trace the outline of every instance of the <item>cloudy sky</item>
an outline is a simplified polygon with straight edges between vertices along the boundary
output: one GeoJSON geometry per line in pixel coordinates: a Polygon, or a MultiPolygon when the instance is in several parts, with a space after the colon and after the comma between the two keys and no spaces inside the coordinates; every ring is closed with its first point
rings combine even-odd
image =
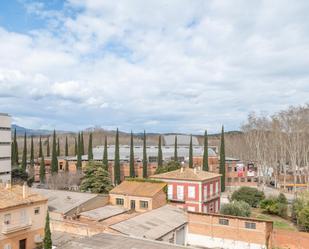
{"type": "Polygon", "coordinates": [[[20,0],[5,0],[0,2],[0,112],[9,112],[13,117],[16,124],[31,128],[77,130],[93,126],[99,126],[109,129],[119,128],[128,131],[132,129],[137,132],[145,129],[150,132],[202,132],[205,128],[212,132],[218,132],[223,123],[227,130],[238,129],[251,111],[272,113],[292,105],[304,104],[309,101],[309,1],[273,0],[256,1],[220,0],[156,0],[152,1],[138,0],[65,0],[34,1],[20,0]]]}

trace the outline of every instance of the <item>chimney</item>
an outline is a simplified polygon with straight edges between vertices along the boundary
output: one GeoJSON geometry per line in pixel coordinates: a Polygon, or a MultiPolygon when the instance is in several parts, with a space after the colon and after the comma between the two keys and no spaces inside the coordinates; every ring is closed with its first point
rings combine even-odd
{"type": "Polygon", "coordinates": [[[26,182],[24,182],[23,187],[23,199],[26,199],[28,196],[28,188],[26,182]]]}
{"type": "Polygon", "coordinates": [[[184,167],[182,165],[180,171],[182,174],[184,171],[184,167]]]}
{"type": "Polygon", "coordinates": [[[194,168],[194,174],[198,173],[197,172],[197,168],[195,166],[194,168]]]}

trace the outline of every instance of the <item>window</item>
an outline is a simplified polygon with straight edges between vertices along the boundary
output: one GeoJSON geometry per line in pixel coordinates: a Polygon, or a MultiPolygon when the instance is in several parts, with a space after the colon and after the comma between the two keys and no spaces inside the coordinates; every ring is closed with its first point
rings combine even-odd
{"type": "Polygon", "coordinates": [[[34,209],[34,214],[37,215],[40,213],[40,208],[38,207],[34,209]]]}
{"type": "Polygon", "coordinates": [[[241,180],[241,182],[245,182],[245,178],[242,177],[241,180]]]}
{"type": "Polygon", "coordinates": [[[234,182],[239,182],[239,181],[238,177],[235,177],[234,180],[234,182]]]}
{"type": "Polygon", "coordinates": [[[254,182],[258,182],[258,178],[254,178],[254,182]]]}
{"type": "Polygon", "coordinates": [[[122,205],[123,207],[124,203],[124,199],[120,198],[116,198],[116,205],[122,205]]]}
{"type": "Polygon", "coordinates": [[[188,205],[187,210],[191,212],[195,212],[195,207],[189,206],[188,205]]]}
{"type": "Polygon", "coordinates": [[[219,201],[215,201],[215,212],[218,212],[219,210],[219,201]]]}
{"type": "Polygon", "coordinates": [[[179,200],[183,200],[184,198],[184,186],[179,186],[178,184],[177,189],[177,199],[179,200]]]}
{"type": "Polygon", "coordinates": [[[228,172],[232,172],[232,167],[228,167],[228,172]]]}
{"type": "Polygon", "coordinates": [[[207,200],[208,191],[207,193],[208,189],[207,185],[205,185],[204,188],[204,200],[207,200]]]}
{"type": "Polygon", "coordinates": [[[219,224],[221,225],[225,225],[228,226],[229,224],[229,220],[228,219],[224,219],[220,218],[219,220],[219,224]]]}
{"type": "Polygon", "coordinates": [[[12,249],[11,244],[5,244],[3,248],[4,249],[11,249],[11,247],[12,249]]]}
{"type": "Polygon", "coordinates": [[[210,187],[210,197],[212,197],[213,193],[213,184],[211,182],[210,187]]]}
{"type": "Polygon", "coordinates": [[[220,183],[216,182],[215,185],[215,190],[216,196],[218,193],[219,189],[218,184],[220,183]]]}
{"type": "Polygon", "coordinates": [[[228,177],[227,180],[227,182],[231,183],[232,182],[232,178],[230,177],[228,177]]]}
{"type": "Polygon", "coordinates": [[[250,222],[245,222],[245,228],[250,229],[256,229],[256,223],[250,222]]]}
{"type": "Polygon", "coordinates": [[[140,201],[140,208],[144,209],[148,209],[148,201],[140,201]]]}
{"type": "Polygon", "coordinates": [[[252,178],[247,178],[247,182],[252,182],[252,178]]]}
{"type": "Polygon", "coordinates": [[[172,200],[173,198],[173,185],[169,184],[168,187],[168,199],[172,200]]]}
{"type": "Polygon", "coordinates": [[[188,189],[188,198],[195,198],[195,186],[189,186],[188,189]]]}
{"type": "Polygon", "coordinates": [[[150,164],[152,162],[157,162],[157,157],[155,156],[149,156],[149,160],[150,164]]]}
{"type": "Polygon", "coordinates": [[[9,225],[11,221],[11,214],[5,214],[4,217],[4,224],[9,225]]]}

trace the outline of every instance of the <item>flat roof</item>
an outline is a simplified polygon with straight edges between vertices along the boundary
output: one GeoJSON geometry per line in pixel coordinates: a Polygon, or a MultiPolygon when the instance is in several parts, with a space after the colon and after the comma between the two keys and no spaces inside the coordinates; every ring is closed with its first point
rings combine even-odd
{"type": "Polygon", "coordinates": [[[127,220],[118,223],[109,227],[123,234],[131,236],[139,237],[156,240],[187,223],[188,220],[187,215],[184,210],[174,206],[170,205],[165,205],[165,206],[146,212],[127,220]]]}
{"type": "Polygon", "coordinates": [[[103,249],[101,248],[108,249],[179,249],[188,248],[188,247],[176,245],[168,243],[144,239],[131,237],[121,235],[102,233],[93,236],[81,239],[75,239],[69,242],[64,245],[56,248],[61,249],[74,249],[78,248],[89,249],[103,249]]]}
{"type": "Polygon", "coordinates": [[[24,205],[28,205],[34,203],[43,201],[47,201],[46,197],[40,194],[36,193],[32,191],[27,186],[26,189],[27,193],[27,197],[23,199],[23,186],[16,185],[11,187],[7,188],[2,185],[1,187],[0,185],[0,210],[8,208],[20,206],[24,205]]]}
{"type": "Polygon", "coordinates": [[[150,178],[159,179],[166,179],[181,180],[200,181],[208,180],[214,178],[222,176],[219,174],[206,171],[200,170],[196,168],[196,169],[186,167],[182,167],[184,168],[180,169],[164,173],[154,175],[150,176],[150,178]]]}
{"type": "Polygon", "coordinates": [[[84,212],[80,213],[81,216],[98,221],[101,221],[114,216],[117,215],[121,214],[128,211],[128,210],[120,206],[108,205],[105,206],[91,210],[84,212]]]}
{"type": "Polygon", "coordinates": [[[149,182],[145,181],[145,182],[137,180],[138,181],[130,180],[124,181],[109,192],[111,194],[127,195],[132,196],[152,197],[158,193],[160,191],[166,186],[166,183],[160,182],[149,182]]]}
{"type": "Polygon", "coordinates": [[[32,188],[33,192],[35,192],[44,196],[48,198],[48,206],[50,211],[56,212],[64,214],[86,202],[98,196],[98,194],[76,192],[57,190],[44,189],[32,188]]]}

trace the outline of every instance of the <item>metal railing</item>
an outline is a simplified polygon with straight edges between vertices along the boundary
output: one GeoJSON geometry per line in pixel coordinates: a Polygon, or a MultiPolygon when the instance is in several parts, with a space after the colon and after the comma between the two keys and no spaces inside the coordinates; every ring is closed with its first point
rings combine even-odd
{"type": "Polygon", "coordinates": [[[32,220],[30,218],[23,221],[22,220],[15,222],[11,223],[3,223],[2,228],[2,234],[7,234],[15,232],[29,228],[32,224],[32,220]]]}

